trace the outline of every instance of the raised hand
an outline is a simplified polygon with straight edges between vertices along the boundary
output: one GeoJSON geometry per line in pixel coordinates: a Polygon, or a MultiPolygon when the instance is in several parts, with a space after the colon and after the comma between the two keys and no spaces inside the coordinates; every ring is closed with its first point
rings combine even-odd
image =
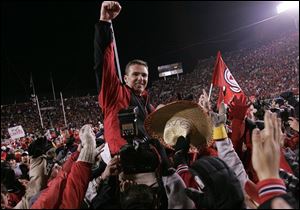
{"type": "Polygon", "coordinates": [[[79,132],[79,136],[81,141],[82,147],[83,147],[87,145],[91,145],[95,147],[96,146],[96,142],[95,141],[96,137],[91,126],[92,125],[87,124],[85,125],[81,128],[79,132]]]}
{"type": "Polygon", "coordinates": [[[198,102],[198,103],[203,109],[206,113],[210,113],[209,112],[211,109],[211,105],[208,99],[208,96],[205,90],[204,89],[202,90],[203,92],[200,96],[198,102]]]}
{"type": "Polygon", "coordinates": [[[111,22],[111,20],[117,17],[121,10],[121,7],[119,3],[115,1],[105,1],[102,3],[100,15],[100,20],[102,21],[111,22]]]}
{"type": "Polygon", "coordinates": [[[185,139],[183,136],[180,136],[177,141],[175,146],[174,147],[175,151],[176,151],[173,157],[174,165],[175,169],[176,168],[181,164],[189,164],[189,158],[188,153],[190,146],[190,141],[188,135],[185,139]]]}
{"type": "Polygon", "coordinates": [[[279,178],[279,171],[280,151],[281,129],[281,119],[277,118],[276,114],[269,111],[266,111],[264,118],[265,126],[264,130],[260,131],[259,129],[254,129],[252,136],[253,149],[252,158],[252,163],[255,170],[258,176],[259,180],[262,180],[270,178],[279,178]]]}
{"type": "Polygon", "coordinates": [[[229,119],[235,119],[244,120],[245,117],[248,109],[250,105],[251,104],[246,104],[246,100],[245,102],[244,98],[238,99],[235,95],[228,105],[229,109],[228,111],[228,115],[229,119]]]}
{"type": "Polygon", "coordinates": [[[221,102],[218,112],[219,113],[216,113],[212,111],[209,112],[209,114],[210,116],[214,127],[218,127],[223,124],[225,124],[227,119],[226,114],[226,110],[224,102],[221,102]]]}
{"type": "Polygon", "coordinates": [[[78,152],[80,149],[80,153],[78,158],[77,161],[81,161],[91,163],[93,164],[95,160],[95,158],[94,153],[95,155],[96,142],[95,140],[96,138],[92,128],[91,125],[87,124],[80,129],[79,134],[80,139],[82,148],[78,148],[78,152]]]}
{"type": "Polygon", "coordinates": [[[219,107],[219,111],[218,113],[214,113],[211,109],[211,105],[208,99],[208,96],[205,90],[203,88],[203,92],[200,96],[198,102],[199,106],[208,114],[209,114],[212,120],[214,127],[217,127],[223,123],[227,122],[226,121],[226,111],[225,104],[222,102],[221,106],[219,107]]]}
{"type": "Polygon", "coordinates": [[[118,167],[119,163],[119,156],[115,155],[117,156],[115,156],[110,160],[101,176],[103,180],[105,180],[109,178],[110,176],[114,176],[118,174],[120,172],[118,171],[119,165],[118,167]]]}

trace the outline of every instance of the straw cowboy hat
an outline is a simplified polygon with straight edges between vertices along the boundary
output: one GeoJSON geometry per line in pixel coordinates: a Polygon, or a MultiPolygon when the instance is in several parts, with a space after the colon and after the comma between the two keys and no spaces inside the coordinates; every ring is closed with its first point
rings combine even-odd
{"type": "Polygon", "coordinates": [[[201,146],[206,146],[210,143],[212,135],[212,124],[209,116],[205,112],[197,103],[190,101],[181,100],[181,101],[172,102],[158,109],[149,115],[146,119],[144,124],[145,128],[149,135],[153,138],[159,139],[164,146],[171,148],[176,144],[178,137],[183,136],[185,137],[189,135],[191,145],[196,147],[201,146]]]}

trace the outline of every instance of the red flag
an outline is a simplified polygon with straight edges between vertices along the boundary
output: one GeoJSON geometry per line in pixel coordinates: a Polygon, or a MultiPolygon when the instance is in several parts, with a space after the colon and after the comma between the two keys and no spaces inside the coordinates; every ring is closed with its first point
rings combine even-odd
{"type": "MultiPolygon", "coordinates": [[[[232,75],[222,58],[221,55],[220,51],[218,51],[217,58],[214,69],[212,81],[213,86],[218,87],[220,88],[220,92],[224,93],[224,103],[227,104],[231,101],[234,95],[238,98],[246,99],[246,97],[244,93],[232,75]],[[225,87],[225,90],[222,89],[225,87]]],[[[218,100],[218,102],[217,106],[219,106],[220,100],[218,100]]],[[[220,98],[220,94],[219,92],[219,96],[220,98]]],[[[247,100],[242,100],[245,101],[247,100]]]]}

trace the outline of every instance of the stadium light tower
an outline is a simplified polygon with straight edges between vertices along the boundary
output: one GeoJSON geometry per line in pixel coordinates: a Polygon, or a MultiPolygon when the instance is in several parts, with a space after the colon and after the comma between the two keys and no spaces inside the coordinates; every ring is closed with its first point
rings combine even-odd
{"type": "Polygon", "coordinates": [[[279,14],[288,10],[295,9],[299,9],[299,1],[285,1],[281,3],[277,6],[277,13],[279,14]]]}
{"type": "Polygon", "coordinates": [[[299,1],[285,1],[281,3],[277,6],[277,13],[280,14],[289,11],[291,11],[291,14],[288,14],[294,19],[294,23],[297,30],[299,29],[299,1]]]}

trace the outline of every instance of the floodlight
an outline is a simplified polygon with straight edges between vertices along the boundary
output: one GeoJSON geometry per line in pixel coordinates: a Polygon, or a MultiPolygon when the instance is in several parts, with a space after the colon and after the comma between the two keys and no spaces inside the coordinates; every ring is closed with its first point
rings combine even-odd
{"type": "Polygon", "coordinates": [[[278,14],[284,12],[288,10],[293,9],[299,8],[299,1],[285,1],[281,3],[277,6],[277,12],[278,14]]]}

